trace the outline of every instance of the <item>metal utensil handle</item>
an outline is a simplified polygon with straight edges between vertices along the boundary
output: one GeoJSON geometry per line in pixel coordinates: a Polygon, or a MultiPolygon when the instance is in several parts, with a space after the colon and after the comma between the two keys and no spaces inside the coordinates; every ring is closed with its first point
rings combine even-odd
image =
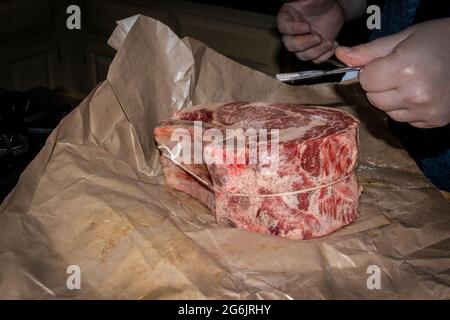
{"type": "Polygon", "coordinates": [[[277,74],[276,77],[279,81],[285,82],[298,80],[314,78],[327,75],[338,74],[355,71],[358,71],[362,68],[358,67],[346,67],[342,68],[326,70],[311,70],[299,72],[287,73],[277,74]]]}

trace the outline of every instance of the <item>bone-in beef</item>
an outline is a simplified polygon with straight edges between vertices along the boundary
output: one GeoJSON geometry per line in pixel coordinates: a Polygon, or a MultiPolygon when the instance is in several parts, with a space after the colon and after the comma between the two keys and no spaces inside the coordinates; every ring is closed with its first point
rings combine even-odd
{"type": "MultiPolygon", "coordinates": [[[[186,192],[206,205],[214,212],[218,222],[255,232],[275,235],[293,239],[307,239],[325,235],[355,220],[358,216],[358,204],[360,189],[355,174],[358,151],[358,121],[350,114],[334,108],[305,106],[290,104],[278,104],[236,102],[232,103],[212,103],[189,107],[175,113],[172,119],[161,123],[154,131],[156,142],[170,152],[163,152],[161,156],[161,165],[168,186],[186,192]],[[216,146],[211,141],[194,144],[194,122],[202,121],[201,136],[210,128],[218,130],[226,137],[226,129],[265,129],[269,132],[273,129],[279,129],[279,154],[277,166],[272,166],[265,162],[250,162],[249,144],[247,140],[243,148],[245,163],[201,163],[193,164],[193,149],[200,148],[214,154],[221,151],[227,157],[226,142],[216,146]],[[172,135],[178,129],[184,129],[192,138],[192,156],[189,161],[183,161],[178,142],[172,135]],[[205,148],[208,143],[211,149],[205,148]]],[[[270,134],[267,156],[273,148],[270,134]]]]}

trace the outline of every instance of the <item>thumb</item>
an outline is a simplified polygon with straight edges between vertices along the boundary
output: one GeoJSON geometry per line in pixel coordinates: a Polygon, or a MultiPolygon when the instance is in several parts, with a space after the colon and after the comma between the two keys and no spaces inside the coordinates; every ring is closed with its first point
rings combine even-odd
{"type": "Polygon", "coordinates": [[[386,57],[404,40],[412,33],[413,29],[409,28],[399,33],[385,37],[380,38],[368,43],[356,46],[351,48],[340,46],[336,49],[336,57],[345,64],[352,67],[364,66],[376,59],[386,57]]]}

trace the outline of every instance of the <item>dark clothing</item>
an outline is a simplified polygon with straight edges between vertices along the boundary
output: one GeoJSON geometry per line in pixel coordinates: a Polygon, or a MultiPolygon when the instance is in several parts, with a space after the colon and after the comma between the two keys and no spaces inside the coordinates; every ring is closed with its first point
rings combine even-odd
{"type": "Polygon", "coordinates": [[[375,30],[372,33],[370,37],[371,40],[400,32],[413,24],[415,20],[416,12],[420,4],[420,0],[386,0],[383,5],[383,9],[381,17],[381,29],[375,30]]]}
{"type": "Polygon", "coordinates": [[[446,0],[440,0],[436,1],[428,0],[422,0],[417,8],[414,23],[418,23],[430,20],[450,17],[450,1],[446,0]]]}
{"type": "MultiPolygon", "coordinates": [[[[450,191],[450,125],[441,128],[431,129],[419,129],[404,123],[400,123],[390,120],[389,123],[391,129],[401,141],[410,154],[427,177],[439,188],[446,191],[450,191]]],[[[369,38],[374,39],[399,32],[413,24],[435,19],[450,17],[450,1],[412,0],[386,0],[383,6],[382,15],[381,30],[375,30],[369,38]]]]}

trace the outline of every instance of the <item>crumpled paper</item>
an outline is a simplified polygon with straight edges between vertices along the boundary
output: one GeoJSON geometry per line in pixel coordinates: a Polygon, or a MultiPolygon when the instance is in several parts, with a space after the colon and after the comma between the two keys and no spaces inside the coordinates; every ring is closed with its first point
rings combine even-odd
{"type": "Polygon", "coordinates": [[[143,15],[120,21],[109,42],[118,50],[107,77],[77,108],[64,119],[50,137],[42,150],[23,173],[17,185],[0,206],[0,298],[175,299],[221,298],[232,299],[309,299],[450,298],[450,206],[419,170],[400,145],[388,131],[383,114],[368,106],[357,83],[290,86],[236,63],[192,39],[180,39],[164,24],[143,15]],[[152,133],[155,125],[178,109],[200,103],[238,100],[337,105],[351,111],[361,120],[358,177],[364,189],[360,202],[361,216],[356,222],[330,235],[315,240],[295,241],[257,234],[218,225],[208,209],[186,194],[167,188],[161,175],[152,133]],[[70,266],[79,266],[79,289],[67,285],[73,275],[70,266]]]}

